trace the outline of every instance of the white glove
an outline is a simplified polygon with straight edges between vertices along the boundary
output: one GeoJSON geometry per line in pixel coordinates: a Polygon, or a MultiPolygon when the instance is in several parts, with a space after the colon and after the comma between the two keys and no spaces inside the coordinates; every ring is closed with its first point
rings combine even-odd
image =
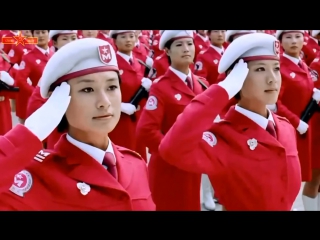
{"type": "Polygon", "coordinates": [[[0,71],[0,80],[10,86],[14,85],[14,79],[9,75],[10,74],[4,71],[0,71]]]}
{"type": "Polygon", "coordinates": [[[30,78],[27,78],[27,83],[30,85],[32,85],[32,80],[31,82],[30,78]]]}
{"type": "Polygon", "coordinates": [[[316,88],[313,89],[313,94],[312,98],[319,103],[320,99],[320,90],[316,88]]]}
{"type": "Polygon", "coordinates": [[[52,94],[46,102],[46,103],[36,111],[29,117],[25,120],[25,127],[27,128],[36,136],[42,141],[47,138],[50,134],[57,126],[60,122],[66,111],[69,105],[71,98],[69,95],[70,93],[70,85],[64,82],[60,86],[56,87],[52,94]]]}
{"type": "Polygon", "coordinates": [[[271,111],[275,113],[276,111],[277,113],[277,108],[276,104],[272,104],[270,105],[266,105],[267,108],[271,111]]]}
{"type": "Polygon", "coordinates": [[[240,59],[233,69],[228,75],[225,80],[218,83],[218,85],[219,85],[225,89],[228,93],[229,97],[229,99],[233,98],[241,89],[249,71],[247,67],[247,63],[246,63],[241,59],[240,59]]]}
{"type": "Polygon", "coordinates": [[[121,112],[122,112],[128,115],[131,115],[135,113],[137,109],[136,108],[133,104],[127,103],[121,103],[121,112]]]}
{"type": "Polygon", "coordinates": [[[146,65],[151,66],[149,67],[153,66],[153,59],[151,57],[147,56],[146,60],[145,64],[146,62],[146,65]]]}
{"type": "Polygon", "coordinates": [[[301,120],[300,121],[299,125],[297,129],[297,130],[301,135],[307,132],[308,128],[309,127],[307,123],[306,123],[301,120]]]}
{"type": "Polygon", "coordinates": [[[144,78],[146,77],[142,78],[141,82],[141,86],[143,86],[148,92],[152,84],[152,81],[148,78],[144,78]]]}

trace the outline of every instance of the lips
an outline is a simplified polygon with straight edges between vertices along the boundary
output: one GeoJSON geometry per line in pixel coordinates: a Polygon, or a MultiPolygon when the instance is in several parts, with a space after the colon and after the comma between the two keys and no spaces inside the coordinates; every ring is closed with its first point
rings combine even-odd
{"type": "Polygon", "coordinates": [[[107,115],[97,116],[98,117],[93,117],[93,119],[103,119],[108,118],[114,116],[111,114],[105,114],[107,115]]]}

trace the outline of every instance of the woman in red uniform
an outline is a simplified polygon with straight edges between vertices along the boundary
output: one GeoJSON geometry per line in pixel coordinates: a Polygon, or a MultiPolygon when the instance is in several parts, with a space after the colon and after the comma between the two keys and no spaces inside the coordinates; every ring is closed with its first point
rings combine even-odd
{"type": "Polygon", "coordinates": [[[155,59],[163,53],[163,51],[159,49],[159,42],[162,32],[166,30],[159,30],[159,33],[154,35],[153,39],[152,44],[150,47],[151,51],[151,55],[148,56],[152,57],[154,59],[155,59]]]}
{"type": "Polygon", "coordinates": [[[218,71],[218,67],[219,61],[224,51],[223,43],[225,42],[225,30],[207,30],[208,32],[209,37],[210,41],[210,47],[200,52],[197,57],[195,63],[196,61],[195,66],[194,73],[197,74],[202,77],[206,78],[210,85],[211,84],[217,83],[219,74],[218,71]]]}
{"type": "MultiPolygon", "coordinates": [[[[151,68],[153,64],[153,59],[148,56],[149,54],[149,49],[145,43],[140,40],[142,38],[138,36],[141,35],[141,31],[142,30],[134,30],[136,31],[135,33],[136,39],[135,46],[133,49],[133,53],[135,57],[145,63],[145,64],[151,68]]],[[[144,74],[145,72],[145,66],[141,65],[141,73],[144,74]]]]}
{"type": "MultiPolygon", "coordinates": [[[[193,61],[195,49],[192,30],[167,30],[162,33],[159,45],[160,49],[165,51],[170,59],[171,65],[164,75],[154,82],[150,90],[149,97],[146,106],[143,110],[137,128],[137,133],[138,141],[144,142],[152,155],[148,166],[150,179],[150,187],[158,210],[200,210],[200,190],[201,174],[188,173],[177,168],[165,162],[159,155],[158,148],[161,141],[170,128],[174,123],[177,117],[196,95],[202,92],[203,88],[198,80],[202,82],[207,81],[192,74],[189,66],[193,61]]],[[[184,138],[182,134],[181,139],[184,138]]]]}
{"type": "MultiPolygon", "coordinates": [[[[49,36],[49,37],[52,41],[55,48],[55,52],[56,52],[64,46],[69,43],[73,41],[77,40],[77,30],[51,30],[49,36]]],[[[27,109],[27,117],[29,116],[35,111],[39,108],[45,103],[46,99],[42,98],[40,94],[40,91],[39,82],[29,99],[27,109]]],[[[62,134],[56,130],[52,132],[52,134],[46,140],[46,145],[45,147],[52,150],[55,144],[59,139],[62,134]]]]}
{"type": "MultiPolygon", "coordinates": [[[[150,73],[150,76],[152,80],[154,80],[159,77],[163,76],[167,70],[169,68],[170,64],[168,57],[165,51],[160,50],[158,50],[162,52],[157,55],[156,57],[156,54],[154,60],[152,68],[156,69],[156,72],[154,73],[150,73]]],[[[160,38],[162,34],[165,30],[160,30],[160,32],[158,36],[153,42],[153,46],[159,48],[159,44],[160,38]],[[157,44],[157,46],[154,45],[157,44]]]]}
{"type": "MultiPolygon", "coordinates": [[[[314,83],[309,72],[307,65],[300,59],[300,52],[303,46],[304,38],[304,30],[277,30],[276,37],[280,40],[284,53],[280,56],[281,66],[282,85],[277,104],[277,109],[276,113],[281,116],[287,118],[296,130],[297,138],[297,145],[299,154],[299,158],[301,166],[302,181],[310,181],[312,178],[312,160],[311,156],[312,146],[312,142],[311,135],[313,131],[309,124],[300,120],[302,114],[314,94],[314,83]]],[[[303,194],[303,200],[305,209],[310,211],[310,195],[309,184],[306,183],[303,194]]]]}
{"type": "Polygon", "coordinates": [[[37,85],[41,77],[43,69],[50,58],[53,54],[48,45],[49,39],[49,30],[31,30],[33,37],[38,37],[38,44],[29,52],[23,56],[19,67],[19,71],[16,72],[16,79],[17,85],[20,89],[19,94],[17,94],[16,103],[16,114],[19,118],[21,123],[23,123],[27,116],[26,111],[29,98],[37,85]],[[27,80],[30,79],[30,82],[27,80]]]}
{"type": "Polygon", "coordinates": [[[201,50],[202,51],[203,51],[207,49],[210,45],[210,41],[208,36],[207,33],[208,30],[196,30],[196,33],[194,38],[196,50],[195,55],[195,59],[201,50]]]}
{"type": "MultiPolygon", "coordinates": [[[[12,119],[10,102],[10,98],[14,98],[15,96],[15,92],[5,91],[0,87],[0,136],[5,134],[12,129],[12,119]]],[[[0,84],[2,82],[10,86],[14,86],[14,81],[12,77],[8,73],[4,71],[0,71],[0,84]]]]}
{"type": "Polygon", "coordinates": [[[96,38],[98,36],[99,30],[81,30],[82,36],[84,38],[96,38]]]}
{"type": "MultiPolygon", "coordinates": [[[[32,159],[19,166],[22,171],[12,176],[11,184],[1,181],[0,188],[0,210],[7,210],[136,210],[154,210],[155,206],[153,202],[148,184],[147,167],[144,161],[135,152],[113,144],[107,135],[118,123],[121,110],[121,97],[119,71],[115,52],[110,44],[94,37],[73,42],[60,49],[50,60],[44,70],[40,84],[42,97],[49,97],[51,91],[54,91],[57,86],[70,85],[70,103],[59,125],[66,128],[68,133],[64,135],[50,152],[42,150],[32,159]]],[[[18,159],[25,156],[18,154],[13,164],[19,163],[18,159]]],[[[7,168],[2,168],[1,176],[6,173],[7,168]]],[[[50,115],[54,113],[48,112],[43,117],[50,115]]]]}
{"type": "MultiPolygon", "coordinates": [[[[320,36],[320,30],[308,30],[310,31],[310,35],[306,38],[302,49],[304,57],[304,59],[307,65],[310,65],[314,59],[315,57],[316,59],[317,54],[320,50],[319,42],[320,36]]],[[[305,29],[304,31],[306,31],[305,29]]]]}
{"type": "Polygon", "coordinates": [[[195,173],[205,173],[209,175],[217,196],[226,210],[263,210],[267,211],[278,210],[290,211],[299,192],[301,181],[300,168],[295,138],[295,130],[287,120],[272,113],[266,108],[266,104],[272,104],[276,103],[281,84],[281,79],[279,59],[279,43],[275,37],[262,33],[254,33],[237,39],[229,45],[219,63],[219,73],[228,72],[225,80],[217,84],[212,85],[203,93],[197,96],[193,100],[186,108],[162,140],[159,149],[160,155],[169,163],[183,170],[195,173]],[[217,123],[212,122],[235,94],[239,100],[238,104],[231,108],[223,120],[217,123]]]}
{"type": "Polygon", "coordinates": [[[150,79],[143,77],[140,69],[141,65],[140,64],[133,54],[133,49],[135,46],[136,37],[135,36],[135,30],[111,30],[110,35],[114,40],[118,50],[116,55],[118,60],[119,72],[121,76],[121,91],[122,95],[121,114],[120,120],[118,124],[109,136],[113,139],[114,143],[139,152],[146,160],[146,148],[142,149],[139,146],[136,141],[136,126],[140,116],[139,112],[144,106],[145,102],[141,101],[137,109],[133,104],[129,103],[140,88],[143,87],[148,91],[152,83],[150,79]]]}
{"type": "MultiPolygon", "coordinates": [[[[320,193],[320,163],[319,156],[320,150],[319,152],[320,140],[320,113],[316,112],[313,116],[310,122],[312,129],[311,137],[312,139],[312,178],[310,182],[305,184],[305,195],[312,199],[318,198],[317,210],[320,211],[320,194],[316,190],[317,186],[320,193]],[[307,187],[309,192],[307,195],[307,187]]],[[[316,57],[310,65],[311,73],[313,77],[315,87],[320,90],[320,53],[319,51],[316,57]]],[[[310,200],[310,203],[313,208],[311,209],[315,209],[315,200],[310,200]]]]}

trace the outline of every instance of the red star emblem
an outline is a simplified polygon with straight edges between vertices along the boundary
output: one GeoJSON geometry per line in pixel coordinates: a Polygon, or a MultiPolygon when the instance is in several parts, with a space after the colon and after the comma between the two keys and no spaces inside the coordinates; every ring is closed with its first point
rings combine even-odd
{"type": "Polygon", "coordinates": [[[23,45],[24,47],[25,43],[26,37],[21,34],[21,33],[20,31],[18,35],[13,37],[16,41],[16,46],[19,44],[23,45]]]}

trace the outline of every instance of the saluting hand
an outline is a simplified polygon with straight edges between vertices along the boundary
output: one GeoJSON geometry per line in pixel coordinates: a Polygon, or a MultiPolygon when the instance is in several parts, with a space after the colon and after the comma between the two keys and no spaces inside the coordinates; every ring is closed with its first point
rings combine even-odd
{"type": "Polygon", "coordinates": [[[233,69],[228,75],[225,80],[217,84],[219,85],[225,89],[228,93],[229,97],[229,99],[233,98],[241,89],[246,78],[248,74],[249,70],[246,63],[241,59],[240,59],[233,69]]]}
{"type": "Polygon", "coordinates": [[[60,122],[66,111],[69,105],[71,99],[70,94],[70,85],[64,82],[60,86],[56,87],[49,98],[44,105],[36,111],[29,117],[25,120],[25,126],[36,136],[42,141],[47,138],[60,122]]]}

